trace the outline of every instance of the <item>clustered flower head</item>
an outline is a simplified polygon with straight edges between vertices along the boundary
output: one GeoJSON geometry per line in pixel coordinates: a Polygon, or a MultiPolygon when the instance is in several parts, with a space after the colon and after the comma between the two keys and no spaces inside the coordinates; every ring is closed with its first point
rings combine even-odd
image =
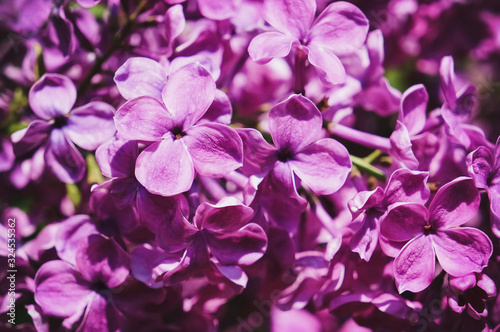
{"type": "Polygon", "coordinates": [[[500,7],[493,2],[393,0],[389,1],[248,0],[79,0],[75,1],[26,0],[0,2],[0,261],[0,331],[313,331],[500,331],[500,241],[500,90],[500,7]]]}

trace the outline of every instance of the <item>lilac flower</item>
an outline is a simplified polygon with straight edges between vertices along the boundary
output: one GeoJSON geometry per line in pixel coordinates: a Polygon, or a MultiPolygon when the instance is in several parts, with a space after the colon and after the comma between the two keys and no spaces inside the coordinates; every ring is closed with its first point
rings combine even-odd
{"type": "Polygon", "coordinates": [[[449,281],[448,304],[453,311],[460,313],[465,310],[474,318],[479,320],[483,317],[487,317],[488,311],[485,301],[496,296],[497,292],[494,281],[484,273],[473,273],[460,277],[450,277],[449,281]]]}
{"type": "Polygon", "coordinates": [[[213,268],[213,264],[228,279],[238,285],[245,287],[247,277],[238,265],[251,265],[262,257],[267,247],[267,238],[265,232],[258,224],[249,222],[253,215],[253,210],[231,198],[226,198],[215,205],[204,203],[197,208],[193,223],[189,222],[180,210],[173,218],[164,222],[159,228],[157,238],[160,247],[169,253],[184,252],[181,262],[172,270],[167,272],[163,278],[165,282],[172,283],[184,280],[202,271],[208,271],[213,268]],[[213,255],[211,260],[209,253],[213,255]]]}
{"type": "Polygon", "coordinates": [[[370,191],[362,191],[355,195],[348,203],[349,208],[352,214],[353,220],[356,220],[359,216],[363,214],[363,218],[360,227],[353,236],[350,242],[350,246],[353,251],[358,253],[362,259],[369,261],[379,241],[380,224],[386,215],[388,210],[392,204],[404,202],[411,202],[424,204],[430,196],[430,191],[426,185],[428,173],[424,172],[412,171],[405,169],[397,169],[391,176],[385,189],[378,187],[374,190],[370,191]]]}
{"type": "Polygon", "coordinates": [[[115,121],[118,132],[129,139],[149,142],[150,144],[137,158],[135,173],[137,180],[150,192],[165,196],[171,196],[188,190],[191,186],[196,172],[202,176],[213,177],[222,177],[240,166],[242,158],[242,141],[233,129],[217,123],[200,123],[200,120],[214,100],[215,92],[215,84],[209,73],[200,64],[190,64],[171,75],[162,93],[164,104],[157,99],[146,96],[133,99],[126,103],[116,112],[115,121]]]}
{"type": "Polygon", "coordinates": [[[475,272],[480,272],[487,264],[493,249],[491,241],[482,231],[469,227],[456,227],[465,223],[475,215],[479,206],[480,200],[479,194],[471,178],[460,177],[440,188],[431,202],[428,209],[420,203],[403,203],[395,204],[389,211],[381,225],[381,233],[390,240],[398,242],[408,241],[396,258],[394,264],[394,273],[397,287],[400,293],[407,291],[418,292],[429,286],[434,277],[436,255],[441,267],[452,276],[460,277],[475,272]]]}
{"type": "Polygon", "coordinates": [[[115,132],[113,121],[114,109],[106,103],[96,101],[71,110],[76,100],[76,89],[70,78],[57,74],[46,74],[33,85],[29,94],[29,102],[34,113],[43,120],[35,120],[25,129],[16,132],[11,136],[14,144],[14,152],[18,155],[28,152],[40,147],[45,149],[44,158],[47,165],[62,182],[71,183],[81,180],[85,171],[85,162],[81,154],[74,146],[73,142],[82,148],[88,150],[94,150],[102,143],[111,137],[115,132]]]}
{"type": "Polygon", "coordinates": [[[344,183],[351,169],[351,163],[348,152],[344,146],[335,140],[330,138],[318,139],[321,135],[322,119],[321,113],[311,101],[301,95],[292,95],[286,100],[274,106],[269,113],[269,129],[276,147],[265,142],[260,133],[252,129],[242,129],[238,131],[243,140],[245,149],[243,171],[250,174],[267,175],[275,183],[280,184],[289,193],[295,193],[295,174],[317,194],[324,195],[330,194],[338,190],[344,183]]]}
{"type": "Polygon", "coordinates": [[[326,82],[336,84],[345,82],[345,70],[338,56],[352,52],[363,45],[368,31],[368,21],[363,13],[356,7],[349,3],[341,1],[332,3],[314,20],[316,9],[316,0],[265,0],[264,5],[264,13],[266,20],[279,32],[264,32],[253,39],[250,44],[248,50],[253,60],[261,63],[265,63],[276,57],[286,57],[295,47],[296,61],[302,58],[305,64],[306,59],[316,68],[326,82]]]}
{"type": "Polygon", "coordinates": [[[492,217],[492,229],[496,236],[500,238],[500,138],[499,136],[493,155],[490,150],[482,145],[467,156],[467,161],[468,171],[470,175],[474,180],[477,188],[486,189],[489,198],[492,217]]]}

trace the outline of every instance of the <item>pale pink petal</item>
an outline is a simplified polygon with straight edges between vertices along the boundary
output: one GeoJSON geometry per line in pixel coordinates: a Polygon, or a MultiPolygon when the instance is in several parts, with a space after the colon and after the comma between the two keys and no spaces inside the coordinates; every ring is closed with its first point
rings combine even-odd
{"type": "Polygon", "coordinates": [[[117,111],[115,117],[115,122],[116,128],[120,135],[130,140],[134,140],[155,141],[160,139],[173,128],[173,120],[171,115],[159,100],[148,96],[133,99],[122,105],[117,111]]]}
{"type": "Polygon", "coordinates": [[[63,129],[68,138],[80,147],[86,150],[93,151],[100,145],[113,136],[116,130],[114,125],[113,118],[115,111],[111,105],[103,102],[95,101],[73,110],[68,119],[67,125],[63,129]]]}
{"type": "Polygon", "coordinates": [[[309,51],[308,58],[310,64],[314,66],[317,70],[321,80],[329,85],[345,83],[346,79],[346,72],[344,67],[342,63],[338,57],[330,50],[322,46],[312,45],[308,45],[307,47],[309,51]]]}
{"type": "Polygon", "coordinates": [[[290,53],[293,43],[299,41],[295,38],[278,32],[265,32],[253,38],[248,47],[248,52],[252,60],[260,64],[265,64],[275,58],[282,58],[286,56],[290,53]]]}
{"type": "Polygon", "coordinates": [[[187,129],[196,123],[206,112],[212,103],[215,97],[216,85],[210,73],[202,66],[198,63],[192,63],[183,67],[171,74],[165,87],[162,92],[162,97],[166,107],[172,115],[175,126],[180,126],[184,129],[187,129]]]}
{"type": "Polygon", "coordinates": [[[205,124],[197,125],[189,128],[186,132],[187,135],[182,138],[192,159],[195,168],[198,173],[203,176],[219,178],[242,166],[243,157],[242,154],[242,143],[241,139],[235,130],[227,126],[214,123],[207,123],[205,124]]]}
{"type": "Polygon", "coordinates": [[[326,195],[334,193],[342,187],[351,171],[352,164],[347,149],[340,143],[333,139],[325,138],[307,147],[295,155],[294,159],[289,161],[290,166],[296,175],[311,188],[312,191],[320,195],[326,195]]]}
{"type": "Polygon", "coordinates": [[[394,272],[396,284],[400,294],[407,290],[416,293],[421,291],[428,287],[434,278],[435,268],[435,254],[432,242],[429,236],[421,235],[406,244],[395,259],[394,264],[394,272]]]}
{"type": "Polygon", "coordinates": [[[320,134],[322,123],[322,117],[320,112],[313,102],[301,95],[292,95],[286,100],[274,106],[269,113],[269,129],[274,143],[279,150],[286,150],[291,153],[298,152],[307,146],[315,142],[320,134]]]}
{"type": "Polygon", "coordinates": [[[279,31],[294,37],[300,39],[305,37],[314,19],[316,10],[316,0],[266,0],[264,3],[264,7],[263,11],[266,21],[279,31]]]}
{"type": "Polygon", "coordinates": [[[217,20],[224,20],[230,18],[235,15],[240,5],[241,0],[220,0],[216,1],[210,0],[199,0],[198,3],[199,9],[202,15],[210,19],[217,20]]]}
{"type": "Polygon", "coordinates": [[[429,216],[431,224],[439,228],[443,227],[450,228],[464,224],[476,215],[480,202],[480,197],[474,182],[471,178],[464,177],[460,177],[441,187],[436,194],[430,204],[429,209],[429,216]]]}
{"type": "Polygon", "coordinates": [[[307,37],[308,42],[308,46],[313,45],[326,48],[339,55],[350,53],[360,48],[365,42],[369,26],[369,22],[361,10],[354,5],[350,3],[342,1],[338,1],[331,4],[325,8],[315,21],[307,37]]]}
{"type": "Polygon", "coordinates": [[[459,277],[475,272],[481,272],[483,268],[487,266],[490,257],[491,257],[493,249],[492,243],[488,236],[478,229],[466,227],[461,228],[441,230],[437,232],[437,234],[432,236],[435,251],[440,264],[445,271],[451,275],[459,277]]]}
{"type": "Polygon", "coordinates": [[[31,88],[29,92],[29,99],[30,107],[37,116],[43,119],[48,120],[60,115],[68,114],[76,101],[76,88],[73,82],[67,77],[59,74],[47,73],[42,76],[31,88]]]}
{"type": "Polygon", "coordinates": [[[145,57],[131,57],[121,66],[117,70],[114,77],[114,81],[121,95],[128,100],[143,96],[150,96],[161,100],[161,93],[167,81],[167,73],[164,67],[156,61],[145,57]]]}
{"type": "Polygon", "coordinates": [[[137,158],[135,174],[138,181],[152,193],[164,196],[172,196],[187,191],[191,187],[194,177],[194,167],[193,162],[182,140],[174,140],[170,137],[166,137],[161,141],[148,146],[137,158]]]}

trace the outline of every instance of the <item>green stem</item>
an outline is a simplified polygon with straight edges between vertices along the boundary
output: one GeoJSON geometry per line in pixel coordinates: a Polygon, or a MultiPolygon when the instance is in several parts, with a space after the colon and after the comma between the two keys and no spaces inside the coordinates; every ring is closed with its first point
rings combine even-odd
{"type": "Polygon", "coordinates": [[[361,171],[365,173],[369,174],[382,181],[386,181],[386,177],[383,171],[375,167],[366,161],[365,159],[350,155],[351,160],[354,166],[355,166],[361,171]]]}

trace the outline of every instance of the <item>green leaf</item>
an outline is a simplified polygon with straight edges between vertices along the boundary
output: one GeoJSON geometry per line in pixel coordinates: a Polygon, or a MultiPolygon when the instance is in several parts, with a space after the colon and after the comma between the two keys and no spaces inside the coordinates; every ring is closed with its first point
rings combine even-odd
{"type": "Polygon", "coordinates": [[[86,157],[87,171],[88,169],[87,181],[89,184],[98,183],[102,183],[104,179],[96,160],[95,156],[92,154],[88,154],[86,157]]]}

